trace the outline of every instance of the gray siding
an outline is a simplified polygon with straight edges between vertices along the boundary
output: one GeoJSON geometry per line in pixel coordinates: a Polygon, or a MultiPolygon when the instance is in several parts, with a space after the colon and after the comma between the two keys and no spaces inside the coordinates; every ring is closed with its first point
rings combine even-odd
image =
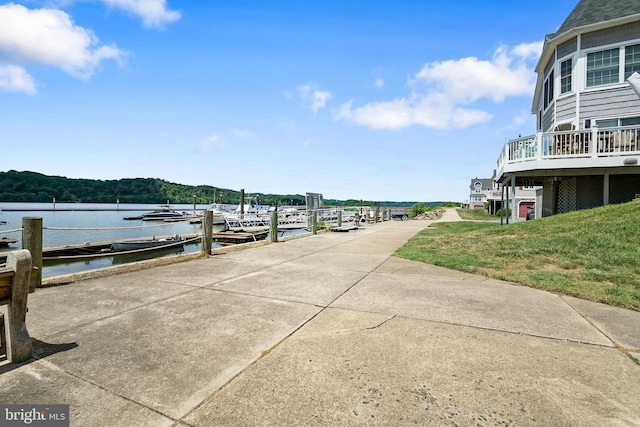
{"type": "Polygon", "coordinates": [[[582,49],[588,49],[606,45],[613,44],[635,39],[640,38],[640,22],[633,22],[633,23],[622,25],[617,27],[600,30],[582,35],[581,41],[582,49]]]}
{"type": "Polygon", "coordinates": [[[555,61],[555,54],[554,57],[550,58],[550,59],[546,65],[544,71],[544,77],[546,78],[549,72],[554,65],[555,61]]]}
{"type": "Polygon", "coordinates": [[[544,113],[543,118],[543,131],[550,131],[553,126],[555,121],[554,118],[554,104],[552,103],[548,110],[544,113]]]}
{"type": "Polygon", "coordinates": [[[561,58],[571,54],[577,51],[577,37],[575,37],[563,43],[558,46],[557,51],[558,58],[561,58]]]}
{"type": "Polygon", "coordinates": [[[580,111],[581,119],[614,117],[622,117],[640,114],[640,98],[630,86],[620,87],[620,88],[583,92],[580,98],[580,111]]]}
{"type": "Polygon", "coordinates": [[[556,101],[556,122],[562,122],[573,121],[576,116],[576,96],[577,95],[574,94],[561,98],[556,101]]]}

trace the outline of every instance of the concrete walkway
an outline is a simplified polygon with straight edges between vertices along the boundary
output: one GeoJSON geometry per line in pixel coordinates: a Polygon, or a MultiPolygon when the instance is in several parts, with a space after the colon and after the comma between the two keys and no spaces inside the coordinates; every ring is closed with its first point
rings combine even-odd
{"type": "MultiPolygon", "coordinates": [[[[200,259],[42,289],[30,295],[27,322],[38,358],[24,364],[0,367],[0,403],[69,404],[73,426],[301,426],[305,425],[554,426],[640,426],[640,367],[630,356],[640,357],[640,314],[390,256],[394,251],[431,222],[427,221],[385,222],[349,233],[327,233],[200,259]]],[[[448,211],[443,220],[458,220],[456,211],[448,211]]]]}

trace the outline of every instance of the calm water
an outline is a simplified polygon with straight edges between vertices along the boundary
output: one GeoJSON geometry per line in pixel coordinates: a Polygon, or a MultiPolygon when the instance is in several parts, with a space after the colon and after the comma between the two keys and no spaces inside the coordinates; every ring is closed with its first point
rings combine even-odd
{"type": "MultiPolygon", "coordinates": [[[[52,204],[34,203],[0,203],[0,237],[17,238],[18,242],[0,250],[7,251],[21,248],[21,232],[1,233],[5,231],[22,228],[22,217],[43,217],[43,247],[49,247],[92,242],[112,241],[122,239],[179,234],[202,233],[201,224],[153,222],[137,220],[124,220],[124,216],[137,216],[157,209],[159,205],[94,204],[56,203],[54,212],[52,204]],[[47,227],[80,228],[84,230],[48,230],[47,227]],[[110,228],[112,227],[128,227],[116,230],[86,230],[92,228],[110,228]]],[[[90,270],[141,259],[140,258],[108,257],[92,260],[43,266],[43,278],[90,270]]],[[[197,252],[201,251],[200,244],[184,245],[184,253],[197,252]]],[[[193,212],[193,204],[189,205],[172,205],[175,210],[193,212]]],[[[175,251],[164,254],[154,253],[152,257],[172,255],[175,251]]],[[[196,205],[197,210],[207,209],[208,205],[196,205]]],[[[214,230],[223,228],[214,225],[214,230]]]]}

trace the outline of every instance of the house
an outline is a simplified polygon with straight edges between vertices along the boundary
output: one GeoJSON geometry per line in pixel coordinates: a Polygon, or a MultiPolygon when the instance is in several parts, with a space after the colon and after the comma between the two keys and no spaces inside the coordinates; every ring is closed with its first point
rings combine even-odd
{"type": "Polygon", "coordinates": [[[481,179],[477,178],[471,180],[470,188],[469,205],[469,209],[484,209],[486,203],[493,195],[493,191],[497,192],[497,190],[492,179],[481,179]]]}
{"type": "MultiPolygon", "coordinates": [[[[486,179],[478,178],[473,178],[470,184],[469,209],[484,209],[486,204],[488,214],[496,214],[503,205],[502,199],[506,196],[503,192],[503,186],[495,182],[493,178],[486,179]]],[[[526,218],[527,213],[530,208],[534,207],[536,194],[535,188],[529,187],[519,186],[505,198],[507,198],[514,203],[510,206],[516,206],[516,217],[521,218],[526,218]]],[[[509,186],[505,190],[512,190],[509,186]]]]}
{"type": "MultiPolygon", "coordinates": [[[[541,56],[535,70],[538,76],[531,112],[537,117],[536,134],[514,139],[506,143],[497,161],[496,182],[514,189],[520,186],[541,186],[536,209],[545,216],[632,200],[640,189],[640,0],[581,0],[555,33],[546,36],[541,56]]],[[[518,207],[510,201],[515,219],[518,207]]]]}

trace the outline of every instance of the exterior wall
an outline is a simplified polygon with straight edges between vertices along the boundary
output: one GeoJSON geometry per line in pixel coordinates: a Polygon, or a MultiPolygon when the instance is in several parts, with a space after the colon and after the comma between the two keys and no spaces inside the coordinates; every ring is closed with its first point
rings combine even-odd
{"type": "Polygon", "coordinates": [[[544,72],[544,76],[547,76],[552,67],[554,66],[555,62],[555,57],[552,57],[548,62],[545,67],[544,72]]]}
{"type": "Polygon", "coordinates": [[[563,43],[558,46],[557,50],[557,54],[558,58],[562,58],[568,55],[577,51],[577,37],[574,37],[568,41],[563,43]]]}
{"type": "Polygon", "coordinates": [[[581,40],[581,45],[582,49],[590,49],[611,44],[619,43],[640,38],[640,21],[632,23],[596,31],[582,35],[581,40]]]}
{"type": "Polygon", "coordinates": [[[610,117],[615,118],[620,117],[631,116],[640,114],[640,98],[630,86],[625,86],[599,90],[583,92],[580,97],[580,117],[581,121],[590,118],[606,118],[610,117]]]}
{"type": "Polygon", "coordinates": [[[556,122],[566,122],[573,121],[576,116],[576,94],[571,94],[558,99],[556,103],[556,122]]]}
{"type": "Polygon", "coordinates": [[[542,130],[547,131],[551,131],[554,126],[555,120],[554,107],[554,103],[552,103],[549,107],[547,111],[544,113],[543,118],[542,130]]]}
{"type": "Polygon", "coordinates": [[[544,181],[543,185],[542,206],[542,217],[546,217],[554,215],[555,211],[555,206],[557,187],[555,180],[549,179],[544,181]]]}

